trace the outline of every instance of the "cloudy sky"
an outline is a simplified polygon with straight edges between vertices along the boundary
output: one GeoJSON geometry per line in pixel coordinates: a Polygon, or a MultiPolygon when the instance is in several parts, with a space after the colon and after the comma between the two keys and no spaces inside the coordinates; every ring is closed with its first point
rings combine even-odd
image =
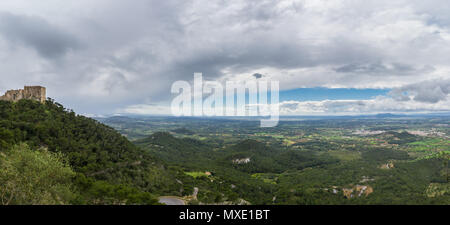
{"type": "Polygon", "coordinates": [[[241,1],[137,0],[127,1],[105,0],[42,0],[38,1],[20,0],[1,0],[0,8],[0,92],[29,85],[42,85],[47,87],[48,96],[82,114],[142,113],[147,114],[168,113],[167,107],[174,96],[170,92],[171,84],[177,80],[192,81],[194,72],[202,72],[205,79],[223,81],[233,79],[243,80],[254,79],[255,72],[265,78],[280,81],[281,113],[286,114],[361,114],[387,112],[450,112],[450,5],[447,0],[331,0],[241,1]]]}

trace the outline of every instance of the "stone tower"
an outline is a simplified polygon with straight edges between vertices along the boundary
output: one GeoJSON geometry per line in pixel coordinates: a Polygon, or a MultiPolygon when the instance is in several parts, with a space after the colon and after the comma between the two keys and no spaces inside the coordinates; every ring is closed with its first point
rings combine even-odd
{"type": "Polygon", "coordinates": [[[46,99],[46,88],[41,86],[25,86],[24,89],[14,90],[9,90],[2,96],[0,96],[0,100],[13,101],[15,102],[20,100],[21,99],[29,99],[39,101],[42,103],[44,103],[46,99]]]}

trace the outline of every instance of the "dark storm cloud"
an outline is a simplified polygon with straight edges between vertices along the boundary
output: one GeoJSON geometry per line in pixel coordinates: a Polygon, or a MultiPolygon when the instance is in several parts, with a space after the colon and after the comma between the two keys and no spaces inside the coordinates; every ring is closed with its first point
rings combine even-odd
{"type": "Polygon", "coordinates": [[[78,49],[80,45],[79,41],[74,37],[72,35],[57,27],[52,25],[42,18],[29,16],[17,15],[0,11],[0,34],[12,42],[17,42],[35,49],[41,56],[48,58],[55,58],[63,56],[68,51],[72,49],[78,49]]]}
{"type": "Polygon", "coordinates": [[[253,73],[253,78],[254,76],[257,80],[258,79],[262,78],[263,75],[259,73],[255,73],[254,75],[253,73]]]}
{"type": "Polygon", "coordinates": [[[431,66],[415,67],[416,66],[406,64],[398,63],[382,63],[378,62],[376,63],[353,63],[344,65],[335,69],[336,72],[341,73],[353,73],[360,74],[389,75],[393,74],[400,75],[405,75],[421,73],[433,71],[435,69],[431,66]]]}

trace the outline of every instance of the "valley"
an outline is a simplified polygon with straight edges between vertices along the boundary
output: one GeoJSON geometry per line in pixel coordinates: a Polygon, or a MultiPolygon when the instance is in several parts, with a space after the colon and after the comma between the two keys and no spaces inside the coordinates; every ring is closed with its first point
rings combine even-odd
{"type": "Polygon", "coordinates": [[[188,201],[189,204],[289,204],[449,204],[448,164],[450,149],[449,131],[449,118],[444,116],[405,116],[379,117],[375,116],[332,118],[290,118],[281,122],[277,128],[260,128],[256,120],[232,118],[186,118],[164,117],[101,117],[100,121],[116,129],[134,143],[177,170],[184,171],[185,177],[179,181],[183,183],[184,191],[180,196],[189,195],[194,188],[198,188],[198,198],[188,201]]]}

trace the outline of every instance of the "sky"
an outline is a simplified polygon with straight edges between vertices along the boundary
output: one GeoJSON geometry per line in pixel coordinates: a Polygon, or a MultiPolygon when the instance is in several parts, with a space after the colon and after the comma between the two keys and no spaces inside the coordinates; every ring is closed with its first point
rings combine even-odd
{"type": "Polygon", "coordinates": [[[170,91],[173,83],[179,80],[192,81],[194,72],[202,72],[205,80],[224,82],[228,80],[270,79],[280,81],[280,111],[282,115],[305,115],[450,112],[450,5],[447,0],[328,0],[295,0],[275,1],[253,0],[204,1],[140,0],[125,1],[107,0],[42,0],[38,1],[18,0],[1,0],[0,8],[0,93],[28,85],[41,85],[47,87],[47,95],[78,113],[87,115],[134,114],[168,114],[170,103],[174,96],[170,91]]]}

